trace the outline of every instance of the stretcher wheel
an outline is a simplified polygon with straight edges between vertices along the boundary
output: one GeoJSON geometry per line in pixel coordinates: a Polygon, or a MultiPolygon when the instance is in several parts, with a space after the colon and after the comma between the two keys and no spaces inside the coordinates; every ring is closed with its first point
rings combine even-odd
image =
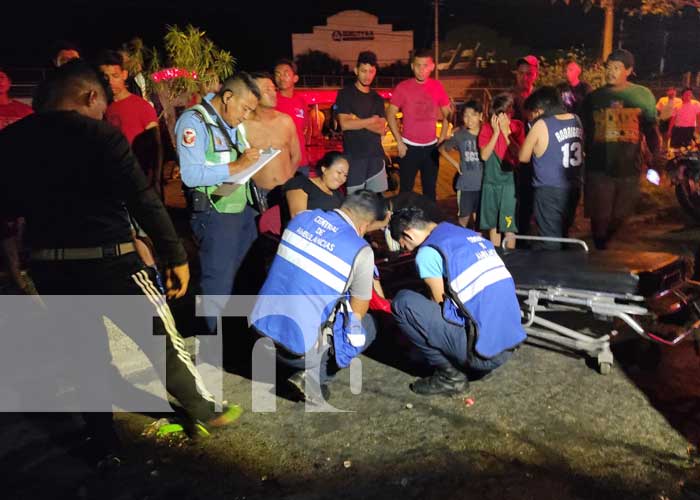
{"type": "Polygon", "coordinates": [[[600,363],[599,364],[599,371],[601,375],[607,375],[611,373],[612,369],[612,363],[606,362],[602,362],[600,363]]]}

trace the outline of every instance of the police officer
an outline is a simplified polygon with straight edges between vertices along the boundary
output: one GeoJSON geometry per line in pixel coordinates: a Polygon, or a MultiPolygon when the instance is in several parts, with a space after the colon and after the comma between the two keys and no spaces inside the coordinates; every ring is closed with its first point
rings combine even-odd
{"type": "Polygon", "coordinates": [[[331,396],[328,387],[329,373],[349,365],[352,359],[368,347],[377,335],[373,318],[367,313],[372,293],[374,262],[373,251],[363,237],[372,223],[385,217],[385,203],[374,193],[364,189],[348,195],[339,209],[332,211],[315,210],[302,212],[292,219],[283,234],[281,243],[252,313],[251,322],[256,331],[276,343],[278,360],[295,369],[307,369],[293,375],[289,381],[304,399],[313,404],[320,404],[331,396]]]}
{"type": "Polygon", "coordinates": [[[401,290],[392,301],[392,311],[400,329],[419,350],[434,371],[433,375],[416,381],[410,388],[417,394],[425,395],[458,393],[468,389],[468,373],[480,377],[501,365],[510,358],[513,349],[527,338],[520,322],[520,311],[513,280],[491,243],[476,232],[445,222],[438,224],[431,221],[419,208],[405,208],[393,214],[390,224],[392,236],[405,249],[411,251],[417,249],[416,262],[418,273],[429,289],[432,300],[410,290],[401,290]]]}
{"type": "MultiPolygon", "coordinates": [[[[109,352],[103,317],[118,300],[105,302],[88,301],[83,308],[81,296],[132,295],[139,297],[155,318],[152,331],[125,331],[143,350],[157,368],[166,368],[166,388],[183,406],[198,429],[203,432],[235,420],[242,410],[235,404],[219,416],[215,415],[214,399],[203,385],[173,321],[166,298],[180,299],[186,292],[190,280],[187,256],[163,204],[148,183],[123,134],[103,120],[107,104],[105,83],[94,69],[78,59],[57,68],[37,89],[33,103],[37,113],[4,129],[0,134],[0,148],[8,164],[26,166],[7,170],[5,180],[0,187],[0,216],[24,215],[27,221],[27,240],[31,249],[31,273],[38,290],[48,302],[54,296],[70,296],[71,309],[66,314],[53,316],[60,323],[51,323],[46,335],[56,342],[69,343],[72,355],[80,359],[62,363],[90,368],[90,373],[66,366],[76,378],[81,399],[80,409],[100,411],[85,414],[86,424],[98,443],[97,453],[106,454],[119,444],[112,425],[112,399],[105,375],[110,365],[109,352]],[[155,271],[140,260],[133,245],[129,213],[151,236],[165,271],[167,293],[162,290],[155,271]],[[154,351],[150,342],[154,334],[165,338],[165,352],[154,351]],[[32,197],[15,187],[32,186],[32,197]],[[42,138],[43,148],[36,148],[37,138],[42,138]]],[[[46,342],[36,348],[47,351],[46,342]]]]}
{"type": "MultiPolygon", "coordinates": [[[[185,111],[176,123],[177,152],[179,156],[182,182],[187,186],[189,206],[192,212],[191,221],[192,232],[198,244],[201,268],[200,289],[204,296],[228,296],[232,294],[235,277],[241,263],[256,237],[255,212],[250,205],[251,199],[250,187],[248,183],[233,190],[231,185],[221,185],[225,180],[255,163],[259,158],[259,150],[250,148],[236,127],[256,109],[260,93],[255,81],[246,73],[241,72],[225,81],[219,93],[206,95],[201,103],[185,111]]],[[[207,326],[210,333],[216,333],[217,317],[224,305],[216,300],[204,299],[204,311],[207,317],[207,326]]]]}

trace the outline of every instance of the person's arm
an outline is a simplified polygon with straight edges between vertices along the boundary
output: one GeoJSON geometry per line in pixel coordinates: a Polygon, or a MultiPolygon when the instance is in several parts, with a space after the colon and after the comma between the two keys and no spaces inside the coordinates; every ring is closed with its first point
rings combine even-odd
{"type": "Polygon", "coordinates": [[[661,155],[661,142],[657,119],[654,97],[650,90],[646,89],[646,96],[644,105],[642,106],[642,130],[645,136],[649,150],[655,157],[654,163],[660,166],[665,162],[661,155]]]}
{"type": "Polygon", "coordinates": [[[430,291],[432,300],[441,304],[444,300],[444,279],[443,275],[444,267],[442,257],[438,251],[431,247],[420,247],[417,253],[415,261],[419,277],[424,280],[430,291]]]}
{"type": "Polygon", "coordinates": [[[368,118],[361,119],[352,114],[342,113],[338,113],[337,118],[338,118],[338,122],[342,131],[366,129],[376,134],[381,135],[383,134],[386,124],[386,120],[380,116],[374,115],[368,118]]]}
{"type": "Polygon", "coordinates": [[[441,106],[440,109],[443,118],[442,119],[441,132],[440,136],[438,140],[438,144],[444,142],[447,137],[449,126],[449,119],[451,111],[451,107],[448,105],[444,106],[441,106]]]}
{"type": "Polygon", "coordinates": [[[546,125],[543,120],[538,120],[533,126],[528,133],[519,152],[518,158],[520,163],[528,163],[531,161],[533,153],[534,153],[543,135],[543,131],[546,132],[546,125]]]}
{"type": "Polygon", "coordinates": [[[498,115],[493,115],[490,120],[491,124],[491,135],[487,143],[481,147],[481,159],[486,162],[491,156],[494,152],[500,131],[500,128],[498,122],[498,115]]]}
{"type": "Polygon", "coordinates": [[[370,246],[366,246],[360,250],[352,266],[348,291],[350,298],[350,305],[358,320],[362,319],[369,309],[369,303],[372,296],[372,292],[374,277],[374,254],[370,246]]]}
{"type": "Polygon", "coordinates": [[[424,281],[428,287],[430,291],[432,300],[437,303],[441,304],[444,300],[444,281],[442,277],[432,277],[430,278],[425,278],[424,281]]]}
{"type": "Polygon", "coordinates": [[[210,140],[207,128],[201,120],[195,117],[193,113],[181,116],[176,125],[176,131],[177,151],[180,163],[181,177],[184,184],[189,187],[212,186],[220,184],[230,176],[240,172],[254,163],[260,156],[259,150],[249,148],[235,161],[224,164],[205,166],[205,157],[207,146],[210,140]]]}
{"type": "Polygon", "coordinates": [[[104,155],[102,163],[107,181],[119,198],[123,199],[129,212],[152,240],[159,256],[165,267],[167,295],[170,298],[180,298],[186,293],[189,281],[189,271],[186,252],[175,230],[172,222],[161,200],[151,188],[128,143],[122,134],[105,126],[102,132],[104,139],[104,155]]]}
{"type": "Polygon", "coordinates": [[[398,156],[402,159],[406,154],[407,150],[407,146],[403,141],[399,128],[398,122],[396,116],[399,110],[399,108],[394,104],[389,104],[389,105],[386,111],[386,115],[387,123],[392,134],[397,142],[398,156]]]}
{"type": "Polygon", "coordinates": [[[438,149],[441,156],[449,163],[461,174],[460,163],[451,156],[449,152],[454,150],[456,145],[453,135],[453,138],[447,139],[438,149]]]}
{"type": "Polygon", "coordinates": [[[281,117],[287,134],[290,154],[290,163],[295,170],[298,167],[301,161],[301,151],[296,127],[292,119],[287,114],[282,114],[281,117]]]}
{"type": "Polygon", "coordinates": [[[299,213],[308,209],[308,195],[304,190],[300,188],[295,189],[286,190],[285,195],[289,209],[291,219],[299,213]]]}

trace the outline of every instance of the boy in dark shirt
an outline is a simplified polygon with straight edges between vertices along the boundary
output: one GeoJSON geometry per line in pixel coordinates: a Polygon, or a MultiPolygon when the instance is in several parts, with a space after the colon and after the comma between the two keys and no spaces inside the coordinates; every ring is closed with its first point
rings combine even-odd
{"type": "Polygon", "coordinates": [[[459,224],[463,227],[476,227],[477,216],[479,209],[483,169],[483,164],[479,156],[478,139],[483,117],[481,102],[472,99],[465,104],[462,114],[463,126],[454,131],[454,135],[439,148],[440,154],[452,165],[456,168],[459,174],[455,188],[457,192],[459,224]],[[459,163],[447,153],[456,149],[459,153],[460,159],[459,163]]]}

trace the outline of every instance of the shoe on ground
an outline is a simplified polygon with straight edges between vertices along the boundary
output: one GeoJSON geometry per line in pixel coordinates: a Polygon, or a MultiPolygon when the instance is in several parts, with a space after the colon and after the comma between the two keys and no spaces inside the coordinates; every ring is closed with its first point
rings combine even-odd
{"type": "Polygon", "coordinates": [[[330,399],[330,390],[327,384],[321,384],[320,387],[313,383],[307,383],[306,371],[299,371],[290,377],[288,381],[299,397],[301,401],[305,401],[319,406],[330,399]]]}
{"type": "Polygon", "coordinates": [[[243,412],[243,409],[238,405],[229,405],[224,408],[222,413],[204,422],[198,420],[195,424],[195,431],[198,437],[209,437],[213,431],[220,429],[237,421],[243,412]]]}
{"type": "Polygon", "coordinates": [[[410,385],[410,389],[416,394],[428,396],[433,395],[452,395],[465,392],[469,387],[469,382],[467,377],[464,373],[452,366],[438,367],[432,375],[418,380],[410,385]]]}

